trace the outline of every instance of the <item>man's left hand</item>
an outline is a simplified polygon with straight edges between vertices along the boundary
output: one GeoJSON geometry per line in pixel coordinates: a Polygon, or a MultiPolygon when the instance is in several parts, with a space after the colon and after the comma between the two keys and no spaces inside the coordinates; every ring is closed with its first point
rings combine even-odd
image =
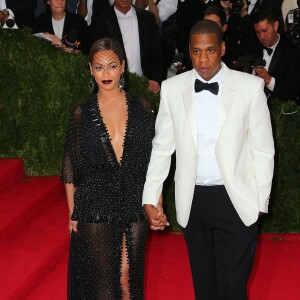
{"type": "Polygon", "coordinates": [[[267,85],[271,82],[271,80],[272,78],[265,68],[261,66],[257,67],[254,68],[254,69],[256,73],[256,75],[264,80],[266,86],[267,85]]]}
{"type": "Polygon", "coordinates": [[[160,91],[160,87],[159,83],[153,80],[148,80],[149,83],[148,90],[154,93],[158,93],[160,91]]]}
{"type": "Polygon", "coordinates": [[[169,226],[169,222],[168,222],[166,217],[162,210],[159,207],[157,208],[152,205],[148,204],[144,204],[144,209],[150,225],[150,229],[155,230],[164,230],[165,226],[169,226]]]}
{"type": "Polygon", "coordinates": [[[2,11],[0,11],[0,22],[2,26],[3,26],[7,19],[8,19],[8,15],[6,14],[2,11]]]}

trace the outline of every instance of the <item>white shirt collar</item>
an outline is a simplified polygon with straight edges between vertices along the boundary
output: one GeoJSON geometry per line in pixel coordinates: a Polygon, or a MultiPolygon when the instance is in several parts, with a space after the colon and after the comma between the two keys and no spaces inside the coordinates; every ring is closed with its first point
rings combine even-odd
{"type": "Polygon", "coordinates": [[[268,48],[274,49],[272,50],[274,51],[280,40],[280,34],[278,34],[278,39],[277,42],[272,46],[268,48]]]}
{"type": "Polygon", "coordinates": [[[117,18],[131,18],[136,16],[136,13],[134,8],[133,7],[132,5],[131,8],[126,14],[124,14],[121,12],[114,6],[114,9],[117,16],[117,18]]]}

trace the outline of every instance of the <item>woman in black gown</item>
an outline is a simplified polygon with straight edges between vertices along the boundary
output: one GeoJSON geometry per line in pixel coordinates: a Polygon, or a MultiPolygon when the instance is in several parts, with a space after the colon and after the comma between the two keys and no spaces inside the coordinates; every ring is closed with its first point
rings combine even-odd
{"type": "Polygon", "coordinates": [[[91,49],[89,57],[91,75],[98,88],[98,92],[85,101],[74,108],[69,120],[66,138],[62,175],[62,179],[65,184],[70,216],[69,226],[71,238],[69,258],[68,281],[68,299],[97,299],[101,300],[130,299],[144,299],[144,258],[145,246],[148,229],[148,223],[141,202],[144,183],[151,151],[154,132],[155,113],[149,102],[144,98],[125,93],[122,87],[125,62],[122,49],[116,41],[107,38],[96,41],[91,49]]]}

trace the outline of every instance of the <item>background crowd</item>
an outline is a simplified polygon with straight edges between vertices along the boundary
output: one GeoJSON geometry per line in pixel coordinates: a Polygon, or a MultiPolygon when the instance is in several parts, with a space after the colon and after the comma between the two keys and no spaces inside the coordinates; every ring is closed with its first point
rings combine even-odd
{"type": "Polygon", "coordinates": [[[93,42],[104,37],[112,37],[121,44],[126,55],[126,69],[130,72],[145,76],[149,82],[148,89],[155,93],[159,92],[161,82],[168,77],[168,70],[173,62],[177,67],[177,74],[192,69],[188,53],[189,31],[196,22],[202,19],[210,19],[216,22],[221,26],[226,44],[226,53],[222,59],[228,67],[253,74],[264,79],[268,98],[275,98],[294,100],[299,100],[300,56],[300,37],[299,28],[300,24],[299,1],[282,0],[155,0],[24,0],[0,0],[0,21],[3,28],[14,28],[31,27],[33,33],[49,41],[55,46],[67,52],[83,53],[87,54],[93,42]],[[290,11],[285,19],[282,12],[282,6],[285,1],[294,2],[294,11],[290,11]]]}

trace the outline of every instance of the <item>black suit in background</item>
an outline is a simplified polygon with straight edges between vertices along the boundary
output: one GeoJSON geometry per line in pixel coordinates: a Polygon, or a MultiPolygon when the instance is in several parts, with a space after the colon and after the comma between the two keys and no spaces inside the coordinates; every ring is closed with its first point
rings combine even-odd
{"type": "MultiPolygon", "coordinates": [[[[268,72],[271,76],[275,78],[275,86],[273,92],[270,92],[267,88],[267,94],[270,94],[270,98],[276,98],[288,100],[296,100],[298,93],[300,89],[299,85],[300,69],[300,49],[290,45],[284,36],[280,36],[280,40],[278,44],[275,49],[269,68],[268,72]]],[[[263,58],[263,50],[261,47],[260,52],[260,57],[263,58]]]]}
{"type": "MultiPolygon", "coordinates": [[[[73,14],[66,12],[65,20],[64,25],[63,32],[62,36],[65,36],[69,34],[71,30],[75,30],[77,34],[77,41],[81,42],[79,48],[83,53],[87,53],[89,49],[90,44],[89,35],[89,31],[86,23],[83,17],[76,14],[73,14]]],[[[52,14],[49,12],[42,14],[37,20],[33,27],[33,33],[46,32],[52,34],[54,34],[52,23],[52,14]]]]}
{"type": "MultiPolygon", "coordinates": [[[[158,27],[153,14],[147,11],[141,9],[135,8],[137,16],[139,31],[140,50],[141,60],[141,65],[143,73],[148,79],[161,83],[163,74],[162,67],[162,57],[160,37],[158,27]]],[[[125,53],[125,49],[117,17],[114,10],[114,7],[110,7],[106,12],[96,17],[92,25],[92,42],[105,37],[117,40],[121,45],[125,53]]]]}
{"type": "Polygon", "coordinates": [[[92,23],[94,19],[94,18],[102,14],[111,8],[111,6],[108,0],[93,0],[93,8],[92,23]]]}
{"type": "Polygon", "coordinates": [[[202,20],[204,15],[204,11],[206,6],[203,1],[199,0],[187,0],[183,2],[179,0],[178,2],[177,17],[177,21],[179,29],[177,43],[178,51],[187,54],[187,50],[189,41],[189,34],[192,27],[196,22],[202,20]]]}
{"type": "Polygon", "coordinates": [[[224,35],[224,39],[226,43],[226,51],[225,55],[222,60],[225,62],[228,67],[233,68],[233,62],[235,61],[240,57],[248,55],[252,55],[255,56],[260,45],[259,41],[254,30],[253,24],[250,14],[242,17],[238,14],[234,14],[230,16],[228,22],[228,26],[227,30],[224,35]]]}
{"type": "Polygon", "coordinates": [[[15,17],[15,21],[19,28],[22,27],[26,26],[31,27],[34,23],[35,22],[35,18],[33,12],[35,9],[37,4],[37,0],[6,0],[6,4],[7,8],[11,10],[14,13],[15,17]]]}

